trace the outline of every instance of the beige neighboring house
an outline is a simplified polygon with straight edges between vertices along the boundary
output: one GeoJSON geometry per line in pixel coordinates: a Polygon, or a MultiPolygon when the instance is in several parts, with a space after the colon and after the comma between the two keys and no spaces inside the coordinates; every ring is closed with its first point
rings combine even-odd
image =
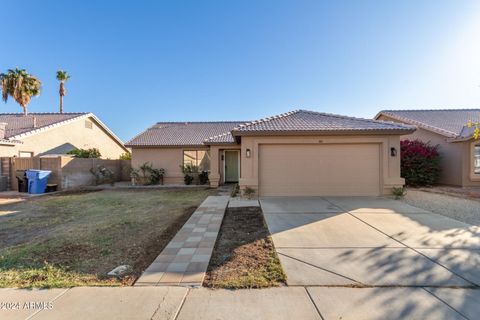
{"type": "Polygon", "coordinates": [[[0,157],[25,157],[40,156],[52,154],[64,154],[76,148],[82,149],[95,148],[99,149],[103,158],[118,159],[119,156],[127,150],[121,140],[104,124],[92,113],[30,113],[26,115],[15,113],[4,113],[0,115],[0,157]]]}
{"type": "Polygon", "coordinates": [[[439,145],[439,152],[441,156],[442,172],[439,182],[442,184],[467,187],[472,186],[480,186],[480,141],[476,141],[472,139],[473,129],[468,127],[468,122],[471,121],[475,123],[480,121],[480,109],[449,109],[445,110],[386,110],[379,112],[374,119],[414,125],[418,128],[411,134],[400,137],[403,140],[407,139],[412,140],[418,139],[425,142],[429,142],[433,145],[439,145]]]}
{"type": "Polygon", "coordinates": [[[166,169],[165,183],[183,183],[183,175],[180,169],[181,164],[192,164],[210,172],[209,178],[211,186],[216,187],[224,183],[237,182],[243,190],[247,187],[255,189],[260,196],[375,196],[391,193],[392,187],[402,186],[405,180],[400,177],[400,161],[399,152],[400,136],[412,133],[416,127],[401,124],[335,115],[303,110],[298,110],[268,118],[249,122],[159,122],[129,141],[126,146],[132,149],[132,166],[137,168],[146,161],[151,162],[154,167],[166,169]]]}

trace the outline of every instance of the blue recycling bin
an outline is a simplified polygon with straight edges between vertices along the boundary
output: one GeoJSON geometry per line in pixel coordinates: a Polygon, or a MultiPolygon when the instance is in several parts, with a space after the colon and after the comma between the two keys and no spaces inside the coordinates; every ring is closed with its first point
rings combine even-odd
{"type": "Polygon", "coordinates": [[[52,172],[47,170],[39,170],[29,169],[26,173],[28,181],[28,192],[31,194],[40,194],[45,193],[46,188],[48,183],[48,179],[52,172]]]}

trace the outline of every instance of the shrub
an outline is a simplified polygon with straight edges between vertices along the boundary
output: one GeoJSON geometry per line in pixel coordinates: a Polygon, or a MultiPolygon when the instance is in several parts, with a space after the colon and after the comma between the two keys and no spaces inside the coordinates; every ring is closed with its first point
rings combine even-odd
{"type": "Polygon", "coordinates": [[[100,151],[96,148],[92,148],[88,149],[74,149],[68,152],[67,154],[74,155],[75,157],[82,158],[99,158],[102,156],[101,155],[100,151]]]}
{"type": "Polygon", "coordinates": [[[140,170],[138,169],[131,168],[130,171],[130,176],[132,180],[132,184],[134,185],[138,183],[140,183],[140,170]]]}
{"type": "Polygon", "coordinates": [[[392,189],[392,193],[394,196],[396,200],[403,198],[406,194],[406,188],[404,187],[393,187],[392,189]]]}
{"type": "Polygon", "coordinates": [[[141,184],[152,185],[159,184],[163,184],[163,178],[165,174],[165,169],[162,168],[156,169],[148,162],[144,162],[138,169],[131,169],[131,176],[135,183],[139,182],[141,184]]]}
{"type": "Polygon", "coordinates": [[[153,185],[158,184],[163,184],[163,177],[165,173],[165,169],[161,168],[160,169],[156,169],[152,168],[150,171],[149,182],[149,184],[153,185]]]}
{"type": "Polygon", "coordinates": [[[193,184],[192,183],[194,179],[194,177],[193,176],[189,174],[185,174],[184,177],[184,183],[187,185],[193,184]]]}
{"type": "Polygon", "coordinates": [[[130,152],[126,152],[122,154],[119,157],[120,160],[131,160],[132,158],[132,156],[130,152]]]}
{"type": "Polygon", "coordinates": [[[249,199],[252,199],[255,194],[255,189],[249,187],[245,187],[244,191],[243,192],[244,196],[249,199]]]}
{"type": "Polygon", "coordinates": [[[433,146],[428,143],[425,143],[419,140],[409,141],[411,140],[401,141],[401,175],[405,180],[407,185],[414,186],[424,186],[433,185],[438,180],[440,173],[440,159],[438,151],[438,146],[433,146]]]}
{"type": "Polygon", "coordinates": [[[198,171],[198,167],[196,166],[191,165],[187,164],[188,165],[180,165],[181,170],[182,168],[182,172],[184,175],[184,182],[186,185],[190,185],[193,182],[194,178],[193,173],[199,172],[198,171]]]}
{"type": "Polygon", "coordinates": [[[232,197],[236,197],[238,195],[240,188],[239,190],[239,185],[237,184],[236,183],[233,189],[232,189],[231,194],[230,196],[232,197]]]}
{"type": "Polygon", "coordinates": [[[209,180],[209,175],[208,171],[201,171],[201,173],[199,175],[199,181],[201,185],[202,185],[206,184],[209,180]]]}
{"type": "Polygon", "coordinates": [[[98,165],[96,166],[98,167],[90,169],[90,172],[95,176],[96,184],[97,185],[107,183],[111,183],[109,184],[114,185],[115,181],[115,177],[114,172],[113,172],[104,166],[98,165]]]}

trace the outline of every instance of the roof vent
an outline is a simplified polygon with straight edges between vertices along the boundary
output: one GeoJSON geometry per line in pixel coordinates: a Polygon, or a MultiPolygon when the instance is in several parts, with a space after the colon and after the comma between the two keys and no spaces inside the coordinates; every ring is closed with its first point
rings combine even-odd
{"type": "Polygon", "coordinates": [[[36,118],[37,117],[33,116],[33,128],[36,128],[37,127],[37,123],[36,118]]]}

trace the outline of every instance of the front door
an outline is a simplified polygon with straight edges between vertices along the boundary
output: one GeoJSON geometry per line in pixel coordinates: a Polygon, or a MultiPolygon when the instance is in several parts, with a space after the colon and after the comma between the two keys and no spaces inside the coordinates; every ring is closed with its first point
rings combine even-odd
{"type": "Polygon", "coordinates": [[[228,150],[230,151],[225,151],[225,182],[238,182],[239,180],[239,158],[240,152],[237,150],[228,150]]]}

